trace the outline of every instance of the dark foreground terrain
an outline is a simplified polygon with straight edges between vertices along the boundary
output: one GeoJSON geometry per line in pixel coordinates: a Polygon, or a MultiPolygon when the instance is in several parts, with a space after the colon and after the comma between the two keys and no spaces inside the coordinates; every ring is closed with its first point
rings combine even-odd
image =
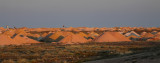
{"type": "Polygon", "coordinates": [[[113,58],[107,59],[98,60],[86,62],[83,63],[160,63],[160,50],[156,50],[158,51],[150,51],[142,53],[131,55],[120,57],[113,58]]]}
{"type": "Polygon", "coordinates": [[[41,44],[24,45],[14,46],[15,45],[5,46],[1,46],[0,49],[0,63],[80,63],[84,62],[89,63],[97,63],[97,62],[101,63],[105,63],[107,62],[112,63],[116,63],[115,60],[118,61],[122,61],[120,62],[122,63],[126,62],[127,63],[135,63],[139,61],[145,61],[145,59],[150,59],[151,61],[158,60],[157,58],[160,58],[160,42],[120,42],[116,43],[90,43],[74,45],[66,45],[45,43],[41,44]],[[104,60],[99,60],[102,59],[104,60]],[[123,61],[125,62],[121,62],[123,61]]]}

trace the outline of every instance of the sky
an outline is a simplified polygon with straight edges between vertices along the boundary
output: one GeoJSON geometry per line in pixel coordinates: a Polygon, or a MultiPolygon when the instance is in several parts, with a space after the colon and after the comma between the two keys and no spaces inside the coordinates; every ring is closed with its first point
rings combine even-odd
{"type": "Polygon", "coordinates": [[[129,26],[134,27],[134,26],[138,27],[142,26],[143,27],[159,27],[160,21],[160,0],[0,0],[0,28],[1,26],[5,26],[7,25],[11,27],[15,26],[16,27],[29,27],[33,28],[44,27],[62,27],[62,25],[65,25],[67,27],[124,27],[129,26]]]}

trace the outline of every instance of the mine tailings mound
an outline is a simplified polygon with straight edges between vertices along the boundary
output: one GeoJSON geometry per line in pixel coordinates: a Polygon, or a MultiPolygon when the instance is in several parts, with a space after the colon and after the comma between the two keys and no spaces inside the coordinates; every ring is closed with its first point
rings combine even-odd
{"type": "Polygon", "coordinates": [[[104,32],[103,34],[98,37],[97,37],[92,41],[97,42],[121,42],[123,41],[128,42],[132,40],[130,40],[126,37],[118,32],[104,32]]]}

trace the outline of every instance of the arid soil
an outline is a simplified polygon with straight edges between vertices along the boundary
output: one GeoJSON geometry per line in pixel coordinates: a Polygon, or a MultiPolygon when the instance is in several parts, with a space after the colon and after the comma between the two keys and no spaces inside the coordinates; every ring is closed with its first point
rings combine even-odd
{"type": "Polygon", "coordinates": [[[98,60],[86,62],[83,63],[160,63],[160,50],[156,50],[158,51],[153,51],[141,53],[132,55],[126,56],[116,58],[106,59],[98,60]]]}

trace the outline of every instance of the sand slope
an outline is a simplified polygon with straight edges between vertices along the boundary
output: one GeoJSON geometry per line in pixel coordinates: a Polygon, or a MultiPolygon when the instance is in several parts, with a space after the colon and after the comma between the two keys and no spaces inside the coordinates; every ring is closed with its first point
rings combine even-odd
{"type": "Polygon", "coordinates": [[[95,42],[117,42],[126,41],[130,41],[130,40],[118,32],[104,32],[103,34],[93,40],[95,42]]]}
{"type": "Polygon", "coordinates": [[[63,44],[73,44],[82,43],[86,43],[88,40],[81,36],[76,34],[73,34],[69,35],[64,38],[60,41],[59,42],[63,44]]]}

